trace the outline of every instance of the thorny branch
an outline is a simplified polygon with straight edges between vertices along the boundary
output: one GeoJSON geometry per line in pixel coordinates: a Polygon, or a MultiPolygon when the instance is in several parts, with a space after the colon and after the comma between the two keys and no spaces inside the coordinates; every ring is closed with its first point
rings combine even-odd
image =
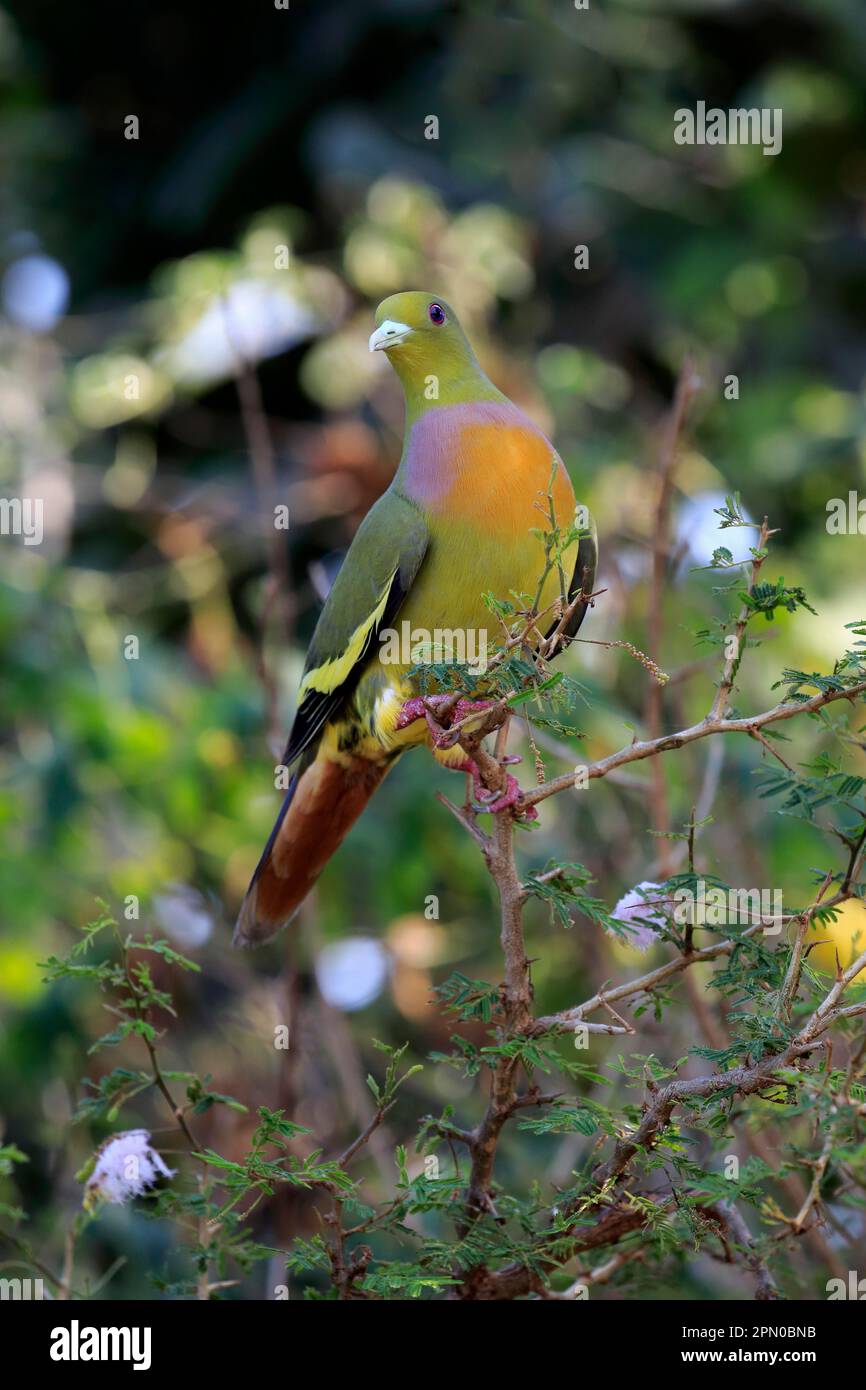
{"type": "MultiPolygon", "coordinates": [[[[587,766],[583,771],[588,780],[603,778],[613,771],[629,763],[657,756],[661,753],[677,749],[709,736],[722,733],[745,733],[751,735],[757,729],[804,714],[813,713],[841,699],[852,701],[866,690],[866,680],[839,690],[821,692],[800,702],[782,702],[759,714],[745,717],[729,718],[707,715],[702,721],[685,729],[650,740],[637,740],[616,752],[587,766]]],[[[574,774],[564,774],[524,794],[519,802],[518,809],[534,805],[552,795],[574,787],[574,774]]]]}
{"type": "MultiPolygon", "coordinates": [[[[533,1018],[531,985],[522,924],[523,893],[514,862],[512,813],[507,810],[494,815],[494,832],[484,843],[484,856],[499,893],[505,978],[502,994],[504,1020],[501,1031],[503,1039],[582,1025],[585,1014],[633,996],[649,993],[664,981],[700,962],[716,959],[762,929],[762,922],[751,924],[741,935],[683,955],[636,980],[604,991],[561,1015],[533,1018]]],[[[839,1003],[846,987],[866,965],[866,951],[836,981],[819,1007],[786,1047],[747,1065],[693,1080],[674,1081],[657,1091],[635,1133],[617,1143],[611,1157],[594,1171],[593,1180],[600,1192],[622,1180],[638,1151],[651,1149],[669,1124],[676,1108],[690,1101],[721,1093],[747,1095],[759,1092],[784,1068],[798,1064],[821,1046],[826,1032],[841,1019],[866,1015],[866,1003],[845,1007],[839,1003]]],[[[492,1177],[502,1129],[520,1104],[544,1104],[548,1099],[531,1091],[518,1097],[518,1063],[501,1057],[494,1065],[486,1110],[477,1128],[457,1135],[467,1145],[472,1163],[466,1198],[466,1225],[485,1211],[496,1215],[492,1177]]],[[[540,1290],[538,1280],[529,1270],[507,1267],[499,1272],[481,1268],[469,1271],[456,1296],[469,1299],[512,1298],[540,1290]]],[[[619,1211],[617,1194],[610,1194],[611,1205],[604,1205],[593,1240],[584,1227],[576,1228],[571,1254],[615,1242],[645,1224],[645,1217],[619,1211]]],[[[838,905],[853,894],[853,873],[863,867],[861,859],[847,871],[843,888],[823,906],[838,905]]],[[[773,1297],[751,1246],[745,1263],[759,1275],[759,1297],[773,1297]]],[[[787,982],[781,993],[788,1007],[793,987],[787,982]]],[[[825,883],[807,917],[821,904],[825,883]]],[[[467,753],[477,756],[470,739],[466,739],[467,753]]],[[[629,1031],[602,1024],[605,1032],[629,1031]]],[[[504,754],[504,741],[499,739],[499,756],[504,754]]],[[[743,1246],[742,1231],[735,1242],[743,1246]]]]}

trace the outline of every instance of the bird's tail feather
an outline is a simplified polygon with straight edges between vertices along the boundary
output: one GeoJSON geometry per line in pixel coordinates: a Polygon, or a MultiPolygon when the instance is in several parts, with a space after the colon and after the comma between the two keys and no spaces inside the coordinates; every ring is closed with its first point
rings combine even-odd
{"type": "Polygon", "coordinates": [[[288,924],[331,856],[337,849],[385,775],[389,765],[359,758],[338,763],[321,752],[293,777],[277,819],[241,907],[233,938],[234,945],[249,946],[263,943],[288,924]]]}

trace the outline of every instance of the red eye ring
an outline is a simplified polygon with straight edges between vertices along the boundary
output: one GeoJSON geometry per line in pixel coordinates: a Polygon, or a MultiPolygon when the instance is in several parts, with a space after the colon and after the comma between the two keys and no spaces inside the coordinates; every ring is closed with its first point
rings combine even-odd
{"type": "Polygon", "coordinates": [[[432,323],[440,327],[446,320],[446,315],[442,305],[437,302],[434,302],[429,305],[428,311],[428,315],[432,323]]]}

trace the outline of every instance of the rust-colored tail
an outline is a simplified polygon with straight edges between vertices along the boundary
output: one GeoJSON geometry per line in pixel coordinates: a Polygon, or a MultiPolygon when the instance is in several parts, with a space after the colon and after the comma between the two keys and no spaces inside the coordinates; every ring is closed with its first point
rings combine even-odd
{"type": "Polygon", "coordinates": [[[343,766],[321,754],[294,776],[242,905],[233,936],[234,945],[251,946],[263,943],[288,924],[332,854],[337,849],[385,775],[388,765],[354,757],[343,766]]]}

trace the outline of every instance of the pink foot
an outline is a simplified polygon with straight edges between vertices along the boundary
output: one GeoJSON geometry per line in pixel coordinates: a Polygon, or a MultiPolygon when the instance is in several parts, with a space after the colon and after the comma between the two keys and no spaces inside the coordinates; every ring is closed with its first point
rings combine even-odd
{"type": "MultiPolygon", "coordinates": [[[[470,758],[465,760],[451,770],[466,772],[472,776],[474,793],[480,811],[494,813],[516,806],[522,794],[518,781],[512,774],[506,774],[506,790],[502,793],[491,792],[483,785],[477,765],[470,758]]],[[[426,720],[434,747],[451,746],[447,734],[434,720],[440,707],[452,697],[445,695],[432,695],[425,697],[414,697],[405,703],[397,719],[397,728],[401,730],[422,717],[426,720]]],[[[452,708],[445,711],[446,728],[456,724],[469,715],[489,708],[493,701],[471,701],[460,698],[452,708]]],[[[519,818],[528,821],[537,819],[537,811],[534,805],[515,812],[519,818]]],[[[521,760],[513,754],[502,761],[512,764],[521,760]]]]}
{"type": "MultiPolygon", "coordinates": [[[[438,747],[449,746],[446,736],[434,721],[434,716],[438,717],[438,709],[452,698],[447,695],[432,695],[412,698],[405,703],[398,717],[396,727],[401,730],[422,717],[426,720],[434,745],[438,747]]],[[[471,701],[460,698],[453,707],[445,712],[447,727],[459,722],[468,715],[490,708],[492,701],[471,701]]]]}
{"type": "MultiPolygon", "coordinates": [[[[522,794],[520,786],[516,778],[510,774],[506,774],[506,789],[504,793],[492,792],[484,786],[477,765],[471,760],[467,759],[454,770],[467,773],[472,776],[474,794],[480,804],[479,809],[483,812],[496,813],[511,807],[515,807],[522,794]]],[[[530,806],[516,812],[520,819],[529,821],[537,819],[538,814],[535,806],[530,806]]]]}

